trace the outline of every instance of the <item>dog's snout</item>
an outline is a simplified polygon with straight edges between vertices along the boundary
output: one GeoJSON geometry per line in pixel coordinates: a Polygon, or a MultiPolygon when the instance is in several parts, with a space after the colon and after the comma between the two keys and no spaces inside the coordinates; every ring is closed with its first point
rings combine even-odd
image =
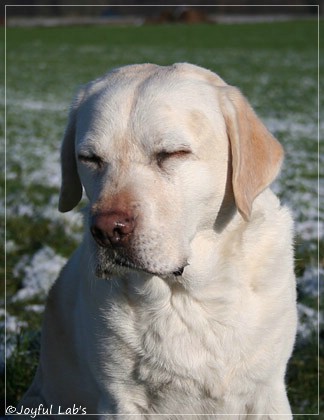
{"type": "Polygon", "coordinates": [[[135,219],[133,215],[120,211],[112,211],[110,212],[98,214],[92,217],[92,221],[90,230],[94,238],[99,245],[103,247],[111,246],[115,247],[122,246],[126,246],[135,228],[135,219]]]}

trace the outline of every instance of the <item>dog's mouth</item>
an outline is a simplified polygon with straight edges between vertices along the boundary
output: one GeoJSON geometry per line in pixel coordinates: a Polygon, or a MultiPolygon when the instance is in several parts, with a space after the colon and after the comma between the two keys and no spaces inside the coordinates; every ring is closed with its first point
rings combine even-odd
{"type": "Polygon", "coordinates": [[[96,268],[96,276],[100,278],[110,278],[112,275],[125,273],[127,271],[131,270],[143,272],[150,275],[154,275],[162,277],[178,277],[182,276],[185,268],[188,264],[187,263],[169,271],[157,270],[152,269],[139,261],[134,260],[127,255],[120,254],[113,250],[110,250],[110,252],[104,252],[100,249],[99,253],[96,268]]]}

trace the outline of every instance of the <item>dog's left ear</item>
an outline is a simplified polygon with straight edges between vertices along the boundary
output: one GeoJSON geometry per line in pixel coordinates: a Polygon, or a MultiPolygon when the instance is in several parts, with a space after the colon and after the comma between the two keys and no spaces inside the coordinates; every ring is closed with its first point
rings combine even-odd
{"type": "Polygon", "coordinates": [[[247,101],[238,89],[230,86],[219,87],[221,107],[224,117],[232,155],[232,182],[234,195],[237,208],[240,213],[245,220],[249,220],[251,214],[253,201],[278,175],[284,155],[282,146],[270,133],[257,116],[247,101]]]}
{"type": "Polygon", "coordinates": [[[58,207],[60,212],[66,212],[71,210],[78,204],[82,197],[82,186],[78,174],[75,153],[76,118],[77,109],[83,97],[84,91],[81,90],[72,104],[66,129],[65,131],[61,148],[61,165],[62,181],[58,207]]]}

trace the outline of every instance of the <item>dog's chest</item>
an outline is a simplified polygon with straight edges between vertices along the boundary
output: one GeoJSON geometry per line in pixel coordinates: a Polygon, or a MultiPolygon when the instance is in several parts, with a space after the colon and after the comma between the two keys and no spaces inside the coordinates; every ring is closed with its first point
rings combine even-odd
{"type": "Polygon", "coordinates": [[[198,398],[207,396],[212,398],[221,396],[225,392],[227,383],[232,375],[230,360],[233,356],[233,348],[229,351],[229,342],[236,340],[228,335],[228,330],[210,318],[199,303],[187,296],[180,294],[175,294],[171,297],[164,296],[148,301],[142,300],[140,305],[125,300],[119,305],[114,305],[114,314],[110,316],[110,323],[113,333],[110,338],[114,362],[120,360],[119,374],[123,374],[139,384],[144,384],[150,393],[162,393],[172,389],[181,393],[196,392],[198,398]]]}

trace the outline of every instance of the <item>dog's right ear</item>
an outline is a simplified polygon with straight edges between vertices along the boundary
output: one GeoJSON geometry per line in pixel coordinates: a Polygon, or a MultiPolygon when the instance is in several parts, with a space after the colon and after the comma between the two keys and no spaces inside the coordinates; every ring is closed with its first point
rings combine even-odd
{"type": "Polygon", "coordinates": [[[245,220],[249,220],[251,214],[253,202],[258,195],[273,182],[280,169],[284,154],[282,146],[272,135],[257,116],[248,102],[237,88],[231,86],[219,87],[222,109],[231,149],[232,159],[232,168],[233,172],[232,179],[233,190],[237,209],[245,220]]]}
{"type": "Polygon", "coordinates": [[[68,123],[65,131],[61,148],[61,168],[62,180],[58,207],[60,212],[66,212],[71,210],[78,204],[82,197],[82,187],[78,173],[75,152],[76,117],[77,110],[84,94],[84,90],[81,90],[72,105],[69,115],[68,123]]]}

